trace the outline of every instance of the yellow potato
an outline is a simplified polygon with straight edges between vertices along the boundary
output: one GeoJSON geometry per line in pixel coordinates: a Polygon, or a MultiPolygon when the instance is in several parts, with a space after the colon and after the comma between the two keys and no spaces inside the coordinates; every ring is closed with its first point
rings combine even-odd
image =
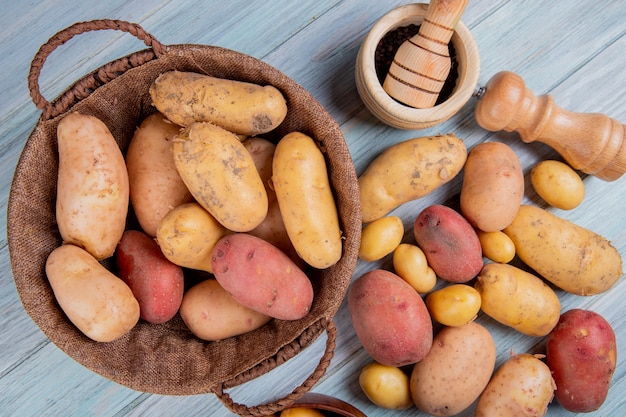
{"type": "Polygon", "coordinates": [[[384,216],[400,205],[427,195],[442,185],[452,180],[462,169],[467,157],[467,150],[462,140],[451,134],[443,135],[415,138],[391,146],[374,159],[359,178],[360,198],[363,223],[369,223],[384,216]]]}
{"type": "Polygon", "coordinates": [[[215,341],[246,333],[256,329],[268,322],[270,317],[239,304],[215,279],[208,279],[195,285],[185,292],[180,309],[180,314],[185,324],[194,335],[202,340],[215,341]]]}
{"type": "Polygon", "coordinates": [[[393,266],[397,275],[404,279],[408,283],[419,293],[426,293],[434,288],[436,284],[437,278],[436,274],[428,264],[422,249],[415,245],[406,243],[402,243],[394,250],[393,257],[393,266]]]}
{"type": "Polygon", "coordinates": [[[474,416],[479,417],[541,417],[545,415],[549,404],[553,397],[556,386],[548,366],[538,358],[529,354],[523,353],[514,356],[507,360],[496,372],[478,400],[474,416]]]}
{"type": "Polygon", "coordinates": [[[509,263],[515,256],[515,246],[513,242],[506,234],[501,231],[486,232],[477,229],[477,233],[482,249],[483,255],[494,262],[503,263],[509,263]]]}
{"type": "Polygon", "coordinates": [[[394,251],[401,242],[404,235],[404,227],[401,219],[396,216],[387,216],[376,220],[364,227],[362,231],[359,253],[359,257],[363,260],[369,262],[375,261],[380,259],[394,251]]]}
{"type": "Polygon", "coordinates": [[[157,229],[156,238],[162,252],[169,261],[183,267],[205,271],[212,272],[212,264],[211,253],[218,240],[231,232],[212,217],[206,210],[196,203],[186,203],[169,212],[162,220],[157,229]]]}
{"type": "Polygon", "coordinates": [[[321,411],[315,409],[304,407],[296,407],[292,408],[286,409],[280,413],[280,417],[325,417],[321,411]]]}
{"type": "Polygon", "coordinates": [[[608,290],[622,277],[622,259],[620,254],[607,239],[590,230],[577,225],[569,220],[563,219],[539,207],[522,205],[513,222],[503,230],[513,241],[519,258],[544,278],[565,291],[579,295],[594,295],[608,290]]]}
{"type": "Polygon", "coordinates": [[[253,136],[271,131],[283,121],[287,113],[287,106],[285,98],[279,90],[272,86],[262,86],[251,83],[213,77],[208,75],[191,72],[169,71],[160,75],[150,87],[150,93],[154,106],[174,123],[187,127],[196,122],[210,122],[237,134],[253,136]]]}
{"type": "Polygon", "coordinates": [[[554,160],[546,160],[538,163],[532,168],[530,176],[532,186],[539,196],[550,205],[559,209],[568,210],[575,208],[584,200],[585,194],[585,187],[583,182],[579,175],[568,165],[562,162],[554,160]]]}
{"type": "Polygon", "coordinates": [[[61,308],[73,324],[84,334],[91,339],[100,342],[109,342],[117,339],[128,333],[136,324],[140,317],[140,307],[129,286],[123,281],[108,270],[86,251],[74,245],[64,244],[51,252],[46,261],[45,270],[55,297],[61,308]]]}
{"type": "Polygon", "coordinates": [[[59,160],[56,207],[56,220],[63,241],[83,248],[97,259],[101,260],[112,256],[125,228],[129,202],[129,181],[123,155],[116,141],[105,124],[95,117],[71,112],[59,122],[57,131],[59,160]]]}
{"type": "Polygon", "coordinates": [[[372,362],[364,367],[359,376],[359,385],[370,401],[378,406],[386,409],[403,410],[410,408],[413,404],[411,397],[409,385],[409,377],[400,369],[396,367],[384,365],[376,362],[372,362]]]}
{"type": "Polygon", "coordinates": [[[231,231],[244,232],[254,229],[265,219],[268,209],[268,197],[263,183],[250,154],[235,135],[215,125],[208,123],[194,123],[180,133],[174,141],[173,150],[175,165],[187,187],[197,202],[205,208],[218,222],[231,231]]]}
{"type": "Polygon", "coordinates": [[[432,348],[423,360],[415,364],[411,375],[410,384],[412,398],[417,408],[431,415],[438,416],[452,416],[460,413],[471,405],[479,396],[488,383],[495,367],[496,355],[496,348],[493,338],[487,329],[475,322],[471,322],[462,326],[452,327],[444,327],[434,338],[432,348]]]}
{"type": "Polygon", "coordinates": [[[438,322],[446,326],[460,326],[468,323],[475,319],[480,309],[481,303],[481,296],[479,292],[471,286],[464,284],[454,284],[442,288],[427,295],[425,302],[432,318],[438,322]]]}
{"type": "Polygon", "coordinates": [[[143,120],[130,142],[126,155],[126,165],[128,172],[130,188],[130,200],[139,224],[145,233],[152,237],[156,236],[156,230],[160,221],[169,211],[178,206],[192,201],[193,197],[180,177],[175,165],[172,150],[173,140],[180,130],[180,126],[172,123],[159,113],[154,113],[143,120]]]}
{"type": "Polygon", "coordinates": [[[489,263],[484,266],[477,279],[475,286],[481,297],[481,309],[488,315],[497,321],[529,336],[545,336],[555,327],[560,316],[560,301],[555,292],[538,277],[534,275],[509,264],[489,263]]]}
{"type": "Polygon", "coordinates": [[[322,151],[312,138],[300,132],[292,132],[283,137],[277,144],[273,161],[272,181],[286,230],[294,247],[301,258],[315,268],[322,269],[332,266],[341,258],[342,252],[341,232],[336,204],[330,185],[326,164],[322,151]]]}

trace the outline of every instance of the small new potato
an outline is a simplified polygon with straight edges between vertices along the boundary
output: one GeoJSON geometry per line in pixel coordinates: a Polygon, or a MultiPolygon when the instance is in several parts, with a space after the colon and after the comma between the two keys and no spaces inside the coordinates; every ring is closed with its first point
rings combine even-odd
{"type": "Polygon", "coordinates": [[[532,169],[530,175],[531,183],[534,189],[540,197],[550,205],[557,208],[565,210],[570,210],[580,205],[584,199],[585,195],[585,187],[581,177],[570,166],[563,162],[555,160],[545,160],[537,163],[532,169]]]}
{"type": "Polygon", "coordinates": [[[501,231],[485,232],[480,230],[476,230],[482,249],[483,255],[494,262],[503,263],[509,263],[515,256],[515,246],[513,242],[506,234],[501,231]]]}
{"type": "Polygon", "coordinates": [[[324,413],[318,410],[306,407],[296,407],[292,408],[286,409],[280,413],[280,417],[325,417],[324,413]]]}
{"type": "Polygon", "coordinates": [[[532,355],[525,353],[521,353],[511,357],[498,369],[479,398],[476,407],[474,417],[541,417],[545,415],[549,404],[553,398],[556,387],[549,368],[544,362],[532,355]]]}
{"type": "Polygon", "coordinates": [[[481,307],[481,296],[479,292],[471,286],[464,284],[454,284],[442,288],[427,295],[425,302],[431,316],[436,321],[446,326],[460,326],[468,323],[475,319],[481,307]]]}
{"type": "Polygon", "coordinates": [[[419,293],[427,293],[435,287],[437,280],[436,274],[428,264],[422,249],[415,245],[406,243],[402,243],[394,250],[393,257],[393,265],[395,272],[415,289],[419,293]]]}
{"type": "Polygon", "coordinates": [[[363,260],[369,262],[375,261],[380,259],[394,251],[401,242],[404,235],[404,227],[401,219],[396,216],[387,216],[376,220],[364,227],[362,231],[359,253],[359,257],[363,260]]]}
{"type": "Polygon", "coordinates": [[[383,365],[376,362],[372,362],[364,367],[359,376],[359,385],[370,401],[378,406],[386,409],[399,410],[405,410],[409,408],[413,405],[409,385],[409,376],[405,374],[402,370],[396,367],[383,365]]]}

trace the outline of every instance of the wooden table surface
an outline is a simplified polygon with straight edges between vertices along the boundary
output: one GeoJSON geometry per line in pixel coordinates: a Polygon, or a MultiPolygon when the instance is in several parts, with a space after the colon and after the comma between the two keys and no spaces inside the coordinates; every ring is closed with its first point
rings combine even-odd
{"type": "MultiPolygon", "coordinates": [[[[527,186],[529,170],[540,159],[559,157],[548,146],[523,144],[515,133],[487,132],[477,125],[473,116],[474,98],[446,123],[420,131],[397,130],[381,123],[366,110],[355,89],[354,72],[357,51],[368,30],[383,14],[407,1],[317,0],[254,2],[249,1],[139,0],[56,0],[21,2],[0,0],[0,55],[4,70],[0,82],[0,166],[2,171],[0,201],[4,217],[13,174],[19,155],[40,114],[29,97],[26,78],[33,55],[52,35],[75,22],[103,18],[119,19],[138,23],[164,44],[190,43],[222,46],[257,57],[282,71],[305,88],[334,116],[342,130],[359,174],[381,150],[402,140],[430,134],[453,132],[464,139],[468,148],[487,140],[499,140],[513,146],[523,164],[527,186]]],[[[473,34],[480,51],[481,65],[479,83],[483,85],[499,70],[510,70],[520,74],[535,94],[551,94],[559,106],[577,112],[600,112],[626,123],[626,1],[564,0],[549,1],[471,0],[462,18],[473,34]]],[[[0,416],[171,416],[218,416],[230,414],[212,394],[177,397],[146,394],[118,385],[82,367],[46,338],[22,308],[12,276],[5,222],[1,223],[0,243],[0,416]]],[[[105,31],[80,35],[53,53],[45,65],[40,81],[44,96],[51,100],[86,73],[114,59],[144,48],[142,43],[122,32],[105,31]]],[[[334,320],[338,328],[337,346],[330,368],[312,391],[333,395],[351,403],[370,416],[423,416],[415,407],[404,412],[379,409],[368,401],[358,386],[359,371],[371,360],[355,337],[345,301],[334,320]]],[[[573,211],[552,211],[608,238],[624,257],[626,251],[625,178],[610,183],[585,175],[586,199],[573,211]]],[[[623,278],[607,293],[586,298],[558,292],[564,311],[576,307],[591,309],[603,315],[612,325],[618,337],[618,364],[607,400],[598,412],[586,415],[626,416],[626,327],[624,323],[626,284],[623,278]]],[[[230,391],[235,401],[253,406],[282,397],[304,381],[324,352],[324,335],[302,353],[270,373],[230,391]]],[[[512,352],[535,351],[543,340],[519,335],[482,316],[478,319],[492,331],[498,347],[497,365],[501,364],[512,352]]],[[[394,211],[409,226],[422,208],[441,201],[438,193],[394,211]]],[[[376,263],[358,262],[353,279],[376,267],[389,267],[389,258],[376,263]]],[[[548,416],[572,416],[554,402],[549,408],[548,416]]],[[[543,205],[528,185],[525,202],[543,205]]],[[[460,182],[455,180],[452,191],[458,193],[460,182]]],[[[472,416],[472,408],[460,415],[472,416]]]]}

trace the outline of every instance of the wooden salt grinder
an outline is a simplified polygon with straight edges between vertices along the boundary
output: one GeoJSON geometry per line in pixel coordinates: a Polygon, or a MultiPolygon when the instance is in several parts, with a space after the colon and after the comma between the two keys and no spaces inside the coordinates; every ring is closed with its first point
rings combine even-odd
{"type": "Polygon", "coordinates": [[[458,22],[469,0],[431,0],[418,34],[406,41],[399,47],[383,84],[383,89],[392,97],[398,101],[415,108],[428,108],[433,107],[449,74],[451,66],[451,59],[449,55],[448,45],[458,22]]]}
{"type": "Polygon", "coordinates": [[[626,170],[626,126],[604,114],[594,113],[574,113],[559,108],[550,95],[535,96],[526,86],[521,77],[511,72],[503,71],[494,75],[486,84],[484,93],[480,96],[475,109],[475,117],[478,124],[485,129],[492,131],[517,131],[525,143],[536,141],[545,143],[557,151],[573,168],[607,181],[617,180],[626,170]]]}

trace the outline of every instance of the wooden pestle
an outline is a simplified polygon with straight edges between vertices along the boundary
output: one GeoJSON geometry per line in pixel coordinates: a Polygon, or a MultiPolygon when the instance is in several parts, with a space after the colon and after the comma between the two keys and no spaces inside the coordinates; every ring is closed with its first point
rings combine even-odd
{"type": "Polygon", "coordinates": [[[525,85],[524,81],[517,74],[507,71],[503,71],[494,75],[486,84],[484,93],[480,97],[475,108],[475,119],[480,126],[491,131],[517,131],[525,143],[536,141],[543,142],[557,151],[573,168],[607,181],[617,180],[626,170],[626,126],[604,114],[596,113],[576,113],[559,108],[550,95],[535,96],[525,85]]]}
{"type": "Polygon", "coordinates": [[[398,49],[383,84],[383,89],[392,97],[398,101],[415,108],[428,108],[433,107],[450,72],[451,64],[448,47],[455,28],[469,0],[431,0],[418,34],[404,42],[398,49]]]}

